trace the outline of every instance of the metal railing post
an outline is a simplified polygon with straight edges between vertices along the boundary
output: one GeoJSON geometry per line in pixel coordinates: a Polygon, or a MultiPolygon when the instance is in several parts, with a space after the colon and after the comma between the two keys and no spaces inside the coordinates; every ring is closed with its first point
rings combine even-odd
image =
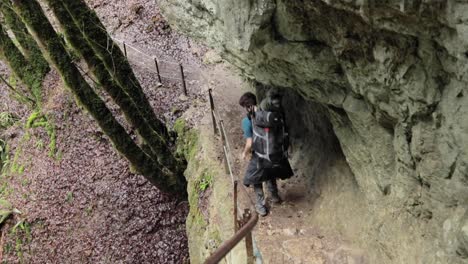
{"type": "Polygon", "coordinates": [[[180,68],[181,75],[183,88],[184,92],[184,93],[187,97],[188,93],[187,95],[187,90],[186,86],[185,77],[182,64],[179,64],[180,68]]]}
{"type": "Polygon", "coordinates": [[[160,74],[158,62],[156,57],[154,57],[154,59],[156,70],[159,83],[162,83],[161,76],[160,74]]]}
{"type": "Polygon", "coordinates": [[[215,136],[216,135],[218,135],[218,130],[217,128],[215,115],[214,113],[215,109],[214,102],[212,94],[212,89],[209,89],[209,98],[211,111],[213,127],[215,136]]]}
{"type": "MultiPolygon", "coordinates": [[[[246,234],[245,239],[245,241],[247,257],[247,263],[249,264],[253,264],[254,262],[253,245],[252,232],[250,231],[246,234]]],[[[243,216],[243,217],[245,220],[246,221],[251,218],[251,213],[249,209],[245,209],[243,216]]]]}
{"type": "Polygon", "coordinates": [[[234,232],[237,232],[239,228],[238,221],[238,208],[237,204],[238,198],[238,181],[236,180],[234,181],[233,192],[233,208],[234,228],[234,232]]]}

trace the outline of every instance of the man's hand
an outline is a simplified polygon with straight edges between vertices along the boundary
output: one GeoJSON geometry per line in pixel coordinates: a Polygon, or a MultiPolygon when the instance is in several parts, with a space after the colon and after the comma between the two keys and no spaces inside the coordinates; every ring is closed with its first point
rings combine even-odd
{"type": "Polygon", "coordinates": [[[247,160],[248,158],[248,154],[244,151],[243,153],[242,151],[241,158],[243,160],[247,160]]]}

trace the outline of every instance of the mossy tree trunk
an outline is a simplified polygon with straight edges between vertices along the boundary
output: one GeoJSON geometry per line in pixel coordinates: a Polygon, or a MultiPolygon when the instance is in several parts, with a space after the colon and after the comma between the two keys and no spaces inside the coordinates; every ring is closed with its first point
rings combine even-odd
{"type": "Polygon", "coordinates": [[[145,96],[139,82],[133,72],[131,67],[123,53],[108,34],[104,25],[101,23],[99,18],[93,10],[91,10],[83,0],[63,0],[61,1],[71,15],[74,21],[88,41],[95,52],[103,61],[107,69],[114,79],[124,90],[138,106],[140,110],[144,115],[145,119],[150,121],[151,125],[159,134],[163,136],[162,140],[167,139],[168,131],[164,123],[159,120],[154,113],[152,108],[145,96]]]}
{"type": "Polygon", "coordinates": [[[185,190],[186,184],[183,178],[177,177],[171,173],[165,173],[152,158],[139,148],[113,116],[100,97],[94,91],[89,84],[85,81],[67,53],[60,39],[45,16],[36,0],[13,0],[13,6],[15,11],[22,19],[47,57],[60,74],[62,79],[66,85],[72,92],[79,103],[84,106],[97,122],[103,131],[110,139],[115,147],[136,169],[161,190],[178,195],[185,195],[185,190]]]}
{"type": "Polygon", "coordinates": [[[0,9],[4,17],[5,22],[14,35],[24,52],[24,54],[28,61],[32,64],[38,75],[38,76],[43,77],[47,74],[50,69],[48,63],[43,56],[37,44],[33,38],[29,33],[25,25],[13,10],[11,4],[9,0],[0,0],[0,9]]]}
{"type": "MultiPolygon", "coordinates": [[[[26,84],[34,97],[37,105],[40,105],[42,100],[41,95],[41,84],[43,79],[50,69],[48,63],[43,56],[37,44],[27,30],[25,25],[12,9],[11,4],[9,0],[0,0],[0,10],[3,15],[5,23],[14,35],[22,50],[25,58],[29,64],[27,68],[31,70],[28,72],[24,72],[22,75],[30,79],[26,84]]],[[[24,79],[19,76],[24,83],[24,79]]]]}
{"type": "Polygon", "coordinates": [[[73,21],[72,17],[63,4],[62,0],[46,0],[60,24],[67,40],[72,46],[86,62],[88,66],[92,71],[97,80],[102,87],[112,98],[116,104],[120,107],[129,123],[133,126],[144,141],[149,147],[149,151],[153,158],[157,159],[160,165],[165,167],[169,170],[181,176],[182,172],[185,167],[183,163],[173,156],[173,154],[166,144],[165,134],[159,135],[160,131],[155,131],[150,124],[151,120],[147,120],[145,115],[134,100],[116,83],[102,61],[96,54],[78,26],[73,21]]]}
{"type": "MultiPolygon", "coordinates": [[[[32,66],[26,59],[10,38],[5,30],[0,23],[0,56],[8,65],[13,72],[26,86],[30,91],[31,95],[33,90],[40,89],[42,80],[38,79],[32,66]]],[[[26,93],[25,95],[19,95],[29,99],[29,97],[26,93]]],[[[35,107],[37,103],[36,100],[32,101],[35,107]]]]}

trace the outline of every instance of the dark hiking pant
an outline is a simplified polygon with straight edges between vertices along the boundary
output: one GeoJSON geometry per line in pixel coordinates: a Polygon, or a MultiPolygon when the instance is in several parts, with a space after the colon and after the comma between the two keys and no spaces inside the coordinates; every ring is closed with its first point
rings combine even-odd
{"type": "MultiPolygon", "coordinates": [[[[263,183],[258,183],[260,184],[255,184],[253,185],[256,198],[256,207],[259,208],[263,207],[265,204],[265,197],[263,189],[263,183]]],[[[277,181],[276,179],[272,179],[267,181],[266,182],[267,189],[272,197],[277,197],[278,195],[277,181]]]]}

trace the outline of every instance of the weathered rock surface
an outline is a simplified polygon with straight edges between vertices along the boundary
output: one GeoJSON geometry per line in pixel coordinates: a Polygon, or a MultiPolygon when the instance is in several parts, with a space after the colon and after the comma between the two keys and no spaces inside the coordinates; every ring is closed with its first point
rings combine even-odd
{"type": "MultiPolygon", "coordinates": [[[[454,263],[468,261],[467,209],[468,197],[468,3],[464,1],[412,0],[393,1],[353,0],[313,0],[309,1],[265,0],[159,0],[159,4],[170,23],[179,30],[216,48],[226,60],[240,68],[245,76],[267,86],[286,88],[297,93],[306,100],[320,104],[331,123],[355,178],[356,188],[348,188],[349,192],[357,192],[364,200],[367,208],[363,215],[347,217],[366,218],[363,237],[372,237],[373,241],[367,243],[371,251],[372,244],[381,249],[374,252],[380,263],[454,263]]],[[[314,122],[305,120],[305,125],[312,126],[314,122]]],[[[307,150],[303,150],[302,155],[308,155],[307,150]]],[[[303,135],[305,143],[308,135],[303,135]]],[[[335,214],[340,214],[339,206],[335,214]]]]}

